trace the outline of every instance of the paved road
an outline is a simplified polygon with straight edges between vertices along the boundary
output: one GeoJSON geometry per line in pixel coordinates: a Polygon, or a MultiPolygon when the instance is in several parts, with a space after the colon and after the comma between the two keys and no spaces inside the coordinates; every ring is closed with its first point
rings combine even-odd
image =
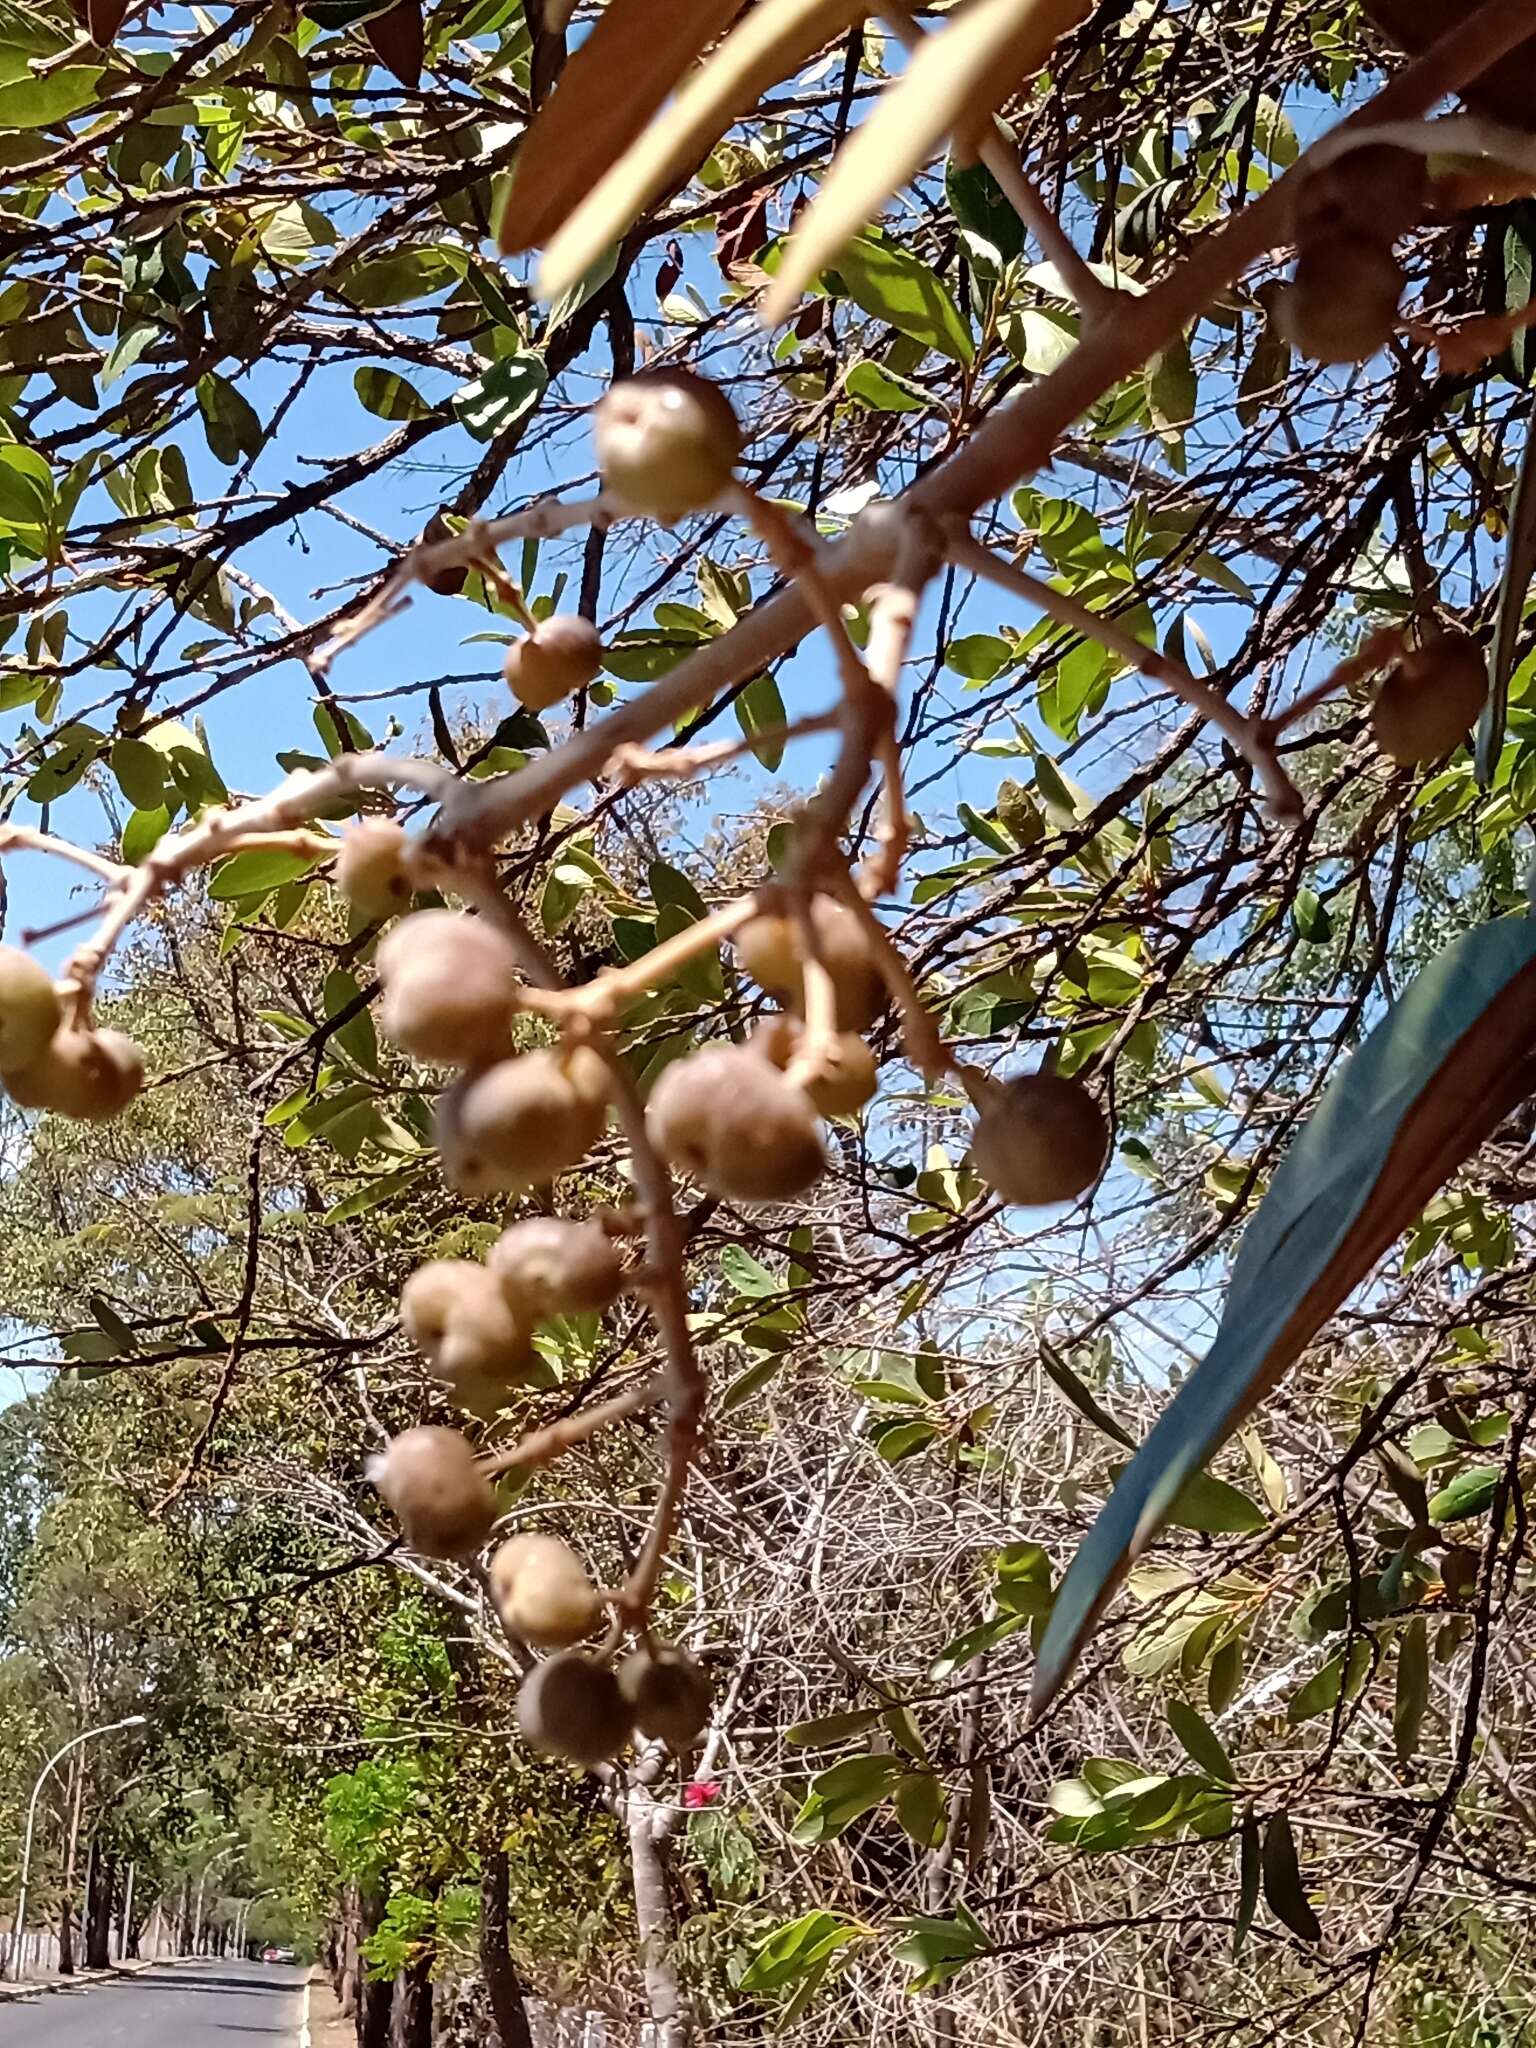
{"type": "Polygon", "coordinates": [[[295,2048],[303,2007],[303,1988],[307,1972],[302,1968],[214,1960],[153,1970],[141,1976],[102,1984],[82,1992],[44,1995],[35,2003],[0,2002],[0,2048],[295,2048]]]}

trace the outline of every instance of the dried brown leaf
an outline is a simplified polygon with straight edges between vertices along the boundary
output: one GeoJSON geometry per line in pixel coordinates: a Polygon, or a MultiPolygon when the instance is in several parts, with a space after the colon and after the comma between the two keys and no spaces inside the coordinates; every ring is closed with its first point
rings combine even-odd
{"type": "MultiPolygon", "coordinates": [[[[669,0],[661,7],[652,0],[611,0],[589,36],[568,59],[555,89],[532,123],[519,152],[500,226],[502,252],[513,253],[542,244],[639,134],[690,65],[721,34],[739,9],[740,0],[669,0]]],[[[545,24],[551,23],[552,10],[546,5],[545,24]]]]}
{"type": "Polygon", "coordinates": [[[570,287],[665,192],[692,171],[736,119],[753,107],[769,87],[797,69],[813,52],[864,16],[861,0],[767,0],[737,25],[703,66],[684,83],[670,108],[647,128],[572,211],[551,242],[539,271],[538,290],[548,300],[570,287]]]}
{"type": "Polygon", "coordinates": [[[884,92],[876,108],[841,150],[824,185],[797,230],[763,306],[763,319],[770,324],[789,317],[805,287],[881,209],[887,199],[936,153],[944,137],[957,128],[973,134],[1024,78],[1040,68],[1058,40],[1088,16],[1093,0],[977,0],[920,46],[904,74],[884,92]]]}
{"type": "Polygon", "coordinates": [[[115,39],[128,10],[129,0],[89,0],[85,10],[85,22],[92,40],[104,49],[110,47],[115,39]]]}
{"type": "Polygon", "coordinates": [[[365,34],[377,58],[402,85],[412,89],[419,83],[424,55],[424,24],[421,0],[400,0],[387,13],[368,19],[364,25],[365,34]]]}

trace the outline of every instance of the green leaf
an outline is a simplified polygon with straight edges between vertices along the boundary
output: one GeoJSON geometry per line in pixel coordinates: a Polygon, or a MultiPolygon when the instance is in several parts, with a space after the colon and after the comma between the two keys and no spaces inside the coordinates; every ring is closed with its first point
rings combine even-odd
{"type": "Polygon", "coordinates": [[[402,422],[429,417],[433,409],[403,376],[378,366],[359,367],[354,373],[353,383],[358,400],[369,413],[392,422],[402,422]]]}
{"type": "Polygon", "coordinates": [[[1042,1337],[1038,1339],[1041,1368],[1078,1412],[1113,1441],[1134,1452],[1136,1446],[1133,1437],[1105,1408],[1053,1345],[1042,1337]]]}
{"type": "Polygon", "coordinates": [[[1332,936],[1333,926],[1331,916],[1314,891],[1306,887],[1299,888],[1292,906],[1292,917],[1298,934],[1309,943],[1322,944],[1332,936]]]}
{"type": "Polygon", "coordinates": [[[1200,1472],[1184,1484],[1169,1511],[1168,1520],[1175,1525],[1209,1534],[1250,1533],[1266,1526],[1267,1517],[1258,1504],[1236,1487],[1206,1472],[1200,1472]]]}
{"type": "Polygon", "coordinates": [[[164,804],[151,809],[136,809],[125,823],[121,845],[121,856],[126,865],[138,866],[169,829],[171,818],[170,810],[164,804]]]}
{"type": "Polygon", "coordinates": [[[944,1789],[940,1780],[931,1772],[907,1773],[896,1785],[895,1806],[899,1823],[914,1843],[923,1848],[937,1847],[944,1839],[946,1830],[944,1789]]]}
{"type": "Polygon", "coordinates": [[[420,1168],[408,1167],[372,1177],[332,1206],[320,1220],[326,1225],[337,1224],[369,1212],[410,1189],[419,1177],[420,1168]]]}
{"type": "MultiPolygon", "coordinates": [[[[377,1073],[379,1069],[377,1037],[371,1016],[364,1006],[332,1035],[332,1040],[358,1065],[368,1072],[377,1073]]],[[[326,976],[323,992],[323,1007],[327,1019],[337,1016],[350,1005],[360,1001],[361,991],[355,978],[344,970],[334,969],[326,976]]]]}
{"type": "Polygon", "coordinates": [[[1234,1784],[1236,1775],[1222,1743],[1207,1721],[1191,1706],[1176,1698],[1170,1698],[1166,1705],[1166,1713],[1171,1728],[1188,1755],[1210,1777],[1223,1784],[1234,1784]]]}
{"type": "Polygon", "coordinates": [[[846,393],[874,411],[886,413],[906,413],[924,411],[934,402],[930,394],[913,380],[901,376],[876,362],[867,360],[850,367],[843,381],[846,393]]]}
{"type": "Polygon", "coordinates": [[[47,526],[55,499],[53,477],[46,460],[35,450],[15,443],[0,444],[0,522],[17,527],[47,526]]]}
{"type": "Polygon", "coordinates": [[[998,1554],[996,1562],[995,1594],[999,1606],[1007,1612],[1035,1619],[1048,1612],[1052,1598],[1052,1570],[1049,1556],[1040,1545],[1028,1541],[1006,1545],[998,1554]]]}
{"type": "Polygon", "coordinates": [[[1502,1473],[1498,1467],[1476,1467],[1463,1471],[1429,1500],[1429,1518],[1435,1524],[1451,1522],[1483,1514],[1493,1502],[1502,1473]]]}
{"type": "Polygon", "coordinates": [[[198,379],[196,394],[208,445],[215,458],[230,467],[236,466],[242,457],[254,458],[263,447],[264,433],[259,417],[249,402],[228,379],[213,373],[208,373],[198,379]]]}
{"type": "Polygon", "coordinates": [[[729,1412],[742,1405],[778,1376],[786,1361],[785,1353],[768,1355],[738,1375],[727,1385],[720,1399],[721,1412],[729,1412]]]}
{"type": "Polygon", "coordinates": [[[165,792],[165,762],[159,751],[141,740],[125,735],[114,741],[110,757],[111,769],[128,801],[138,810],[155,810],[162,804],[165,792]]]}
{"type": "Polygon", "coordinates": [[[306,873],[316,865],[317,856],[280,849],[257,848],[233,855],[215,868],[208,890],[209,897],[218,902],[236,902],[243,898],[263,894],[306,873]]]}
{"type": "Polygon", "coordinates": [[[1530,1089],[1536,1026],[1536,923],[1516,917],[1481,926],[1456,939],[1424,967],[1336,1075],[1289,1150],[1241,1243],[1216,1341],[1178,1393],[1124,1474],[1066,1574],[1040,1647],[1033,1696],[1036,1713],[1055,1694],[1132,1558],[1146,1547],[1197,1470],[1269,1389],[1430,1196],[1530,1089]]]}
{"type": "Polygon", "coordinates": [[[1258,1823],[1250,1812],[1245,1817],[1241,1827],[1239,1843],[1239,1896],[1234,1925],[1233,1954],[1239,1953],[1253,1922],[1259,1897],[1261,1870],[1261,1844],[1258,1823]]]}
{"type": "MultiPolygon", "coordinates": [[[[748,683],[735,699],[734,707],[738,725],[748,738],[782,728],[786,721],[786,711],[777,681],[771,673],[765,672],[748,683]]],[[[780,767],[784,751],[783,738],[778,737],[754,742],[752,751],[760,763],[771,773],[780,767]]]]}
{"type": "Polygon", "coordinates": [[[814,1844],[834,1839],[887,1796],[903,1773],[902,1762],[890,1755],[863,1755],[845,1759],[813,1778],[809,1793],[791,1828],[791,1839],[800,1844],[814,1844]]]}
{"type": "Polygon", "coordinates": [[[822,1969],[839,1949],[868,1935],[862,1924],[820,1908],[774,1931],[758,1946],[740,1981],[740,1990],[754,1995],[787,1989],[813,1970],[822,1969]]]}
{"type": "Polygon", "coordinates": [[[1261,1869],[1264,1898],[1270,1909],[1283,1924],[1305,1941],[1315,1944],[1321,1940],[1321,1926],[1302,1886],[1296,1845],[1288,1818],[1282,1813],[1276,1813],[1269,1821],[1264,1832],[1261,1869]]]}
{"type": "Polygon", "coordinates": [[[980,682],[990,681],[1006,667],[1013,657],[1013,650],[1009,643],[996,635],[974,634],[957,638],[946,646],[944,656],[946,666],[969,681],[980,682]]]}
{"type": "Polygon", "coordinates": [[[952,295],[934,271],[878,231],[870,231],[844,246],[837,260],[837,272],[850,298],[865,312],[960,363],[969,365],[974,355],[974,339],[952,295]]]}
{"type": "Polygon", "coordinates": [[[924,1973],[912,1988],[920,1991],[945,1980],[965,1964],[987,1953],[990,1945],[983,1928],[962,1905],[953,1919],[917,1915],[900,1921],[901,1938],[891,1951],[894,1961],[924,1973]]]}
{"type": "Polygon", "coordinates": [[[783,1277],[772,1272],[741,1246],[729,1245],[721,1251],[719,1261],[721,1271],[738,1293],[750,1299],[766,1298],[782,1293],[785,1283],[783,1277]]]}
{"type": "Polygon", "coordinates": [[[964,1669],[977,1658],[1026,1626],[1030,1617],[1022,1613],[1003,1612],[967,1631],[946,1645],[929,1667],[929,1679],[935,1683],[940,1683],[964,1669]]]}
{"type": "Polygon", "coordinates": [[[1212,1658],[1207,1676],[1207,1699],[1212,1712],[1220,1715],[1231,1705],[1241,1680],[1243,1668],[1243,1645],[1240,1638],[1234,1638],[1222,1646],[1212,1658]]]}
{"type": "Polygon", "coordinates": [[[57,733],[53,749],[27,783],[26,794],[31,801],[40,805],[50,803],[78,784],[105,744],[104,735],[89,725],[81,723],[66,726],[57,733]]]}
{"type": "Polygon", "coordinates": [[[784,1731],[784,1742],[795,1747],[815,1747],[828,1746],[862,1733],[880,1722],[884,1711],[879,1708],[855,1710],[793,1725],[784,1731]]]}
{"type": "Polygon", "coordinates": [[[920,1420],[886,1422],[873,1426],[870,1433],[878,1456],[886,1463],[894,1464],[921,1453],[937,1440],[941,1433],[935,1424],[920,1420]]]}
{"type": "Polygon", "coordinates": [[[1400,1633],[1393,1720],[1394,1745],[1400,1767],[1407,1771],[1418,1748],[1419,1736],[1428,1701],[1429,1685],[1429,1646],[1426,1620],[1416,1616],[1400,1633]]]}
{"type": "MultiPolygon", "coordinates": [[[[1018,213],[992,174],[978,158],[960,164],[952,154],[946,162],[945,189],[949,207],[959,225],[994,249],[1004,263],[1022,256],[1024,249],[1024,229],[1018,213]]],[[[997,132],[1005,135],[1007,131],[998,123],[997,132]]]]}
{"type": "Polygon", "coordinates": [[[535,409],[547,386],[547,371],[543,358],[531,353],[520,353],[500,359],[481,376],[460,387],[452,399],[453,410],[461,425],[473,438],[486,443],[520,426],[535,409]]]}
{"type": "Polygon", "coordinates": [[[40,77],[32,76],[0,86],[0,130],[17,130],[52,126],[91,106],[98,99],[98,87],[103,74],[100,66],[67,66],[40,77]]]}
{"type": "Polygon", "coordinates": [[[456,280],[462,274],[456,251],[452,257],[441,249],[423,248],[361,264],[344,279],[340,288],[353,305],[364,310],[383,310],[434,294],[456,280]]]}
{"type": "MultiPolygon", "coordinates": [[[[1489,695],[1478,724],[1475,748],[1475,772],[1481,788],[1490,788],[1503,746],[1510,680],[1517,656],[1526,602],[1536,570],[1536,432],[1531,431],[1536,414],[1533,407],[1508,515],[1508,534],[1490,662],[1489,695]]],[[[1529,332],[1518,337],[1523,350],[1529,352],[1529,332]]]]}
{"type": "Polygon", "coordinates": [[[1292,1725],[1299,1725],[1305,1721],[1333,1711],[1342,1697],[1354,1699],[1370,1668],[1370,1646],[1365,1642],[1357,1639],[1351,1647],[1347,1662],[1342,1652],[1332,1658],[1300,1688],[1287,1704],[1286,1719],[1292,1725]]]}
{"type": "Polygon", "coordinates": [[[165,330],[153,321],[137,321],[124,329],[103,363],[98,380],[101,390],[106,390],[136,364],[148,348],[165,330]]]}

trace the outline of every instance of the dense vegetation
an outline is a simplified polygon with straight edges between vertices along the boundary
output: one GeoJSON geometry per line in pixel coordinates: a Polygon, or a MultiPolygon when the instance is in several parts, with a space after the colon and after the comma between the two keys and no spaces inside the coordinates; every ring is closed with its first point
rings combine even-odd
{"type": "Polygon", "coordinates": [[[82,1746],[44,1794],[32,1910],[99,1954],[109,1917],[324,1955],[368,2044],[526,2038],[528,1997],[603,2010],[620,2042],[1356,2043],[1515,2048],[1536,2021],[1529,1487],[1533,932],[1525,885],[1536,799],[1536,470],[1530,458],[1536,155],[1514,10],[1407,9],[1417,65],[1354,0],[998,0],[869,15],[844,1],[250,0],[231,6],[0,1],[0,856],[0,1037],[0,1305],[19,1398],[0,1412],[0,1908],[16,1897],[27,1798],[44,1759],[76,1732],[142,1713],[145,1724],[82,1746]],[[1415,126],[1457,84],[1470,111],[1438,133],[1415,126]]]}

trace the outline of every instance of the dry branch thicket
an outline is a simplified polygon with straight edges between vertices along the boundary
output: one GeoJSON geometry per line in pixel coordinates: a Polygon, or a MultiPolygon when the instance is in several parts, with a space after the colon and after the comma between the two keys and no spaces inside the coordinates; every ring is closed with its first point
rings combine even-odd
{"type": "MultiPolygon", "coordinates": [[[[0,955],[0,1062],[14,1103],[93,1119],[8,1124],[4,1217],[14,1355],[57,1376],[1,1424],[32,1490],[2,1532],[0,1714],[20,1759],[113,1699],[158,1697],[141,1773],[170,1790],[216,1772],[257,1892],[251,1786],[283,1785],[286,1890],[329,1911],[363,2041],[428,2039],[433,1976],[465,1975],[477,1915],[487,1999],[509,2043],[526,1984],[578,1990],[666,2048],[697,2039],[1516,2043],[1531,2025],[1526,1515],[1529,1114],[1451,1147],[1447,1184],[1211,1468],[1187,1486],[1063,1688],[1030,1719],[1031,1674],[1060,1579],[1120,1470],[1214,1335],[1231,1251],[1330,1081],[1445,940],[1524,907],[1531,782],[1529,360],[1536,150],[1476,81],[1524,40],[1520,9],[1460,11],[1406,64],[1354,6],[979,1],[941,13],[782,1],[601,14],[499,0],[0,10],[0,142],[8,169],[0,369],[7,857],[57,984],[0,955]],[[49,1655],[60,1561],[127,1526],[159,1604],[117,1588],[90,1655],[49,1655]],[[58,855],[86,873],[86,903],[32,877],[58,855]],[[1461,84],[1471,113],[1424,121],[1461,84]]],[[[165,1886],[211,1839],[134,1808],[132,1848],[165,1886]]]]}

